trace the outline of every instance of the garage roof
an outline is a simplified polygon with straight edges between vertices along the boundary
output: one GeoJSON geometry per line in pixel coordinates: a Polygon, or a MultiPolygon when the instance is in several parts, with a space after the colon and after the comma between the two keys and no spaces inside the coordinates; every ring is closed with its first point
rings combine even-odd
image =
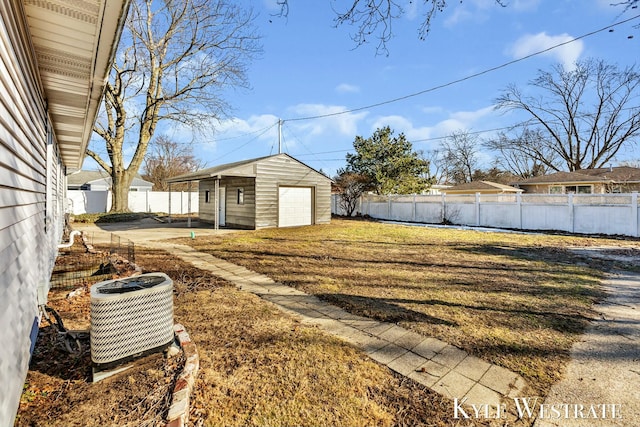
{"type": "Polygon", "coordinates": [[[81,168],[110,68],[124,23],[129,0],[23,0],[26,19],[49,112],[63,161],[69,172],[81,168]]]}
{"type": "MultiPolygon", "coordinates": [[[[259,162],[274,157],[283,156],[295,161],[320,174],[321,173],[289,155],[285,153],[251,159],[230,163],[220,165],[210,168],[174,177],[166,180],[169,183],[173,183],[193,181],[198,181],[204,179],[219,177],[256,177],[256,169],[255,165],[259,162]]],[[[328,181],[332,179],[327,177],[328,181]]]]}

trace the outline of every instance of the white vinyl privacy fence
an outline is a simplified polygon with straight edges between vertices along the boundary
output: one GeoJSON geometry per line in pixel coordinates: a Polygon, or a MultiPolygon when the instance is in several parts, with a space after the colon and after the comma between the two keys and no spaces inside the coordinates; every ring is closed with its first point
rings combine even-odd
{"type": "MultiPolygon", "coordinates": [[[[177,214],[198,213],[198,192],[158,192],[152,191],[136,192],[134,191],[129,193],[129,209],[133,212],[160,212],[177,214]],[[189,211],[189,199],[191,202],[189,211]]],[[[69,212],[74,214],[93,213],[103,213],[108,211],[111,207],[111,200],[112,196],[110,191],[96,191],[68,190],[67,193],[69,212]]]]}
{"type": "MultiPolygon", "coordinates": [[[[360,214],[387,220],[437,224],[448,223],[463,225],[528,230],[555,230],[575,233],[592,234],[622,235],[639,237],[638,192],[627,194],[569,194],[555,195],[545,194],[487,195],[478,193],[474,195],[426,195],[388,196],[366,195],[362,197],[356,210],[360,214]]],[[[339,195],[334,195],[332,201],[332,214],[344,214],[339,207],[339,195]]]]}

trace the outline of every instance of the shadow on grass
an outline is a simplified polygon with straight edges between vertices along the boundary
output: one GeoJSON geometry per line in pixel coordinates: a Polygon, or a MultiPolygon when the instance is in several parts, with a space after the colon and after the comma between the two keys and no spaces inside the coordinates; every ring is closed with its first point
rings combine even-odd
{"type": "MultiPolygon", "coordinates": [[[[264,259],[264,257],[298,259],[320,261],[327,263],[326,267],[330,267],[332,263],[344,262],[351,263],[375,264],[377,269],[384,265],[394,265],[421,268],[436,268],[445,269],[462,268],[470,270],[486,270],[512,272],[514,268],[511,266],[498,264],[473,264],[469,262],[447,262],[440,259],[429,258],[422,261],[410,261],[395,259],[390,255],[384,260],[373,259],[369,260],[354,256],[348,257],[341,256],[334,254],[296,254],[266,249],[235,249],[226,248],[223,250],[215,249],[197,248],[202,252],[207,253],[213,256],[221,256],[222,252],[225,252],[232,257],[235,256],[245,258],[264,259]]],[[[537,272],[545,273],[550,270],[544,267],[536,268],[527,267],[527,271],[534,273],[537,272]]]]}
{"type": "Polygon", "coordinates": [[[602,271],[609,271],[614,267],[615,263],[611,260],[594,258],[574,253],[564,248],[550,247],[545,246],[541,247],[511,247],[486,244],[482,245],[474,245],[457,247],[456,250],[466,252],[473,255],[487,255],[504,257],[512,260],[541,261],[546,263],[565,266],[570,265],[587,266],[602,271]]]}
{"type": "Polygon", "coordinates": [[[451,326],[458,326],[453,322],[428,315],[428,314],[412,310],[398,305],[396,300],[392,299],[365,297],[345,294],[333,293],[317,294],[317,297],[324,301],[338,306],[355,315],[359,315],[381,321],[392,323],[396,323],[404,321],[409,322],[415,322],[451,326]]]}

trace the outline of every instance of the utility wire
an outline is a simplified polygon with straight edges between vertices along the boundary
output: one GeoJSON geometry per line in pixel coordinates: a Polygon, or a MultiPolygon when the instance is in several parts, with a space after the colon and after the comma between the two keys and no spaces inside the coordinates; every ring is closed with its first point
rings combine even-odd
{"type": "MultiPolygon", "coordinates": [[[[318,161],[323,162],[323,159],[318,158],[316,154],[335,153],[346,151],[350,150],[337,150],[320,153],[314,153],[292,130],[290,126],[287,126],[286,128],[293,138],[295,140],[300,143],[300,145],[309,153],[301,156],[314,156],[314,160],[318,161]]],[[[329,164],[323,163],[323,167],[324,166],[328,168],[329,164]]],[[[297,155],[296,155],[296,157],[301,157],[297,155]]],[[[343,158],[339,160],[344,160],[343,158]]]]}
{"type": "Polygon", "coordinates": [[[268,127],[263,129],[262,132],[256,135],[245,143],[226,153],[220,156],[215,160],[217,160],[221,159],[243,148],[251,143],[264,134],[277,125],[277,122],[272,125],[268,127]]]}
{"type": "Polygon", "coordinates": [[[431,92],[463,82],[515,64],[536,56],[585,38],[637,19],[640,15],[635,16],[574,38],[528,55],[484,70],[447,83],[436,86],[417,92],[388,100],[364,106],[338,112],[323,114],[319,115],[285,119],[285,121],[300,121],[311,120],[336,116],[356,112],[381,106],[397,102],[431,92]]]}

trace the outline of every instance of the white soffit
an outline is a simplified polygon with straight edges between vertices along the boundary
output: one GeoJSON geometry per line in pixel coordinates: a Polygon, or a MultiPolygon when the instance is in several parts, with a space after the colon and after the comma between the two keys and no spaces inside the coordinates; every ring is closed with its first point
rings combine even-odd
{"type": "Polygon", "coordinates": [[[70,172],[81,168],[109,71],[110,66],[122,29],[129,0],[24,0],[24,7],[50,116],[63,161],[70,172]]]}

